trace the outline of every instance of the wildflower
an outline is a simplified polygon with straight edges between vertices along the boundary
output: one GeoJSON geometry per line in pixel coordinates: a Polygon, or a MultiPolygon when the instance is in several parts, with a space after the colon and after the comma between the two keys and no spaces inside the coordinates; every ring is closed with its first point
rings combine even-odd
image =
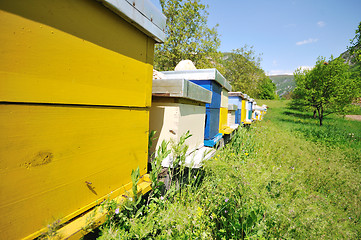
{"type": "Polygon", "coordinates": [[[202,208],[198,207],[197,210],[197,214],[200,218],[203,214],[203,212],[202,208]]]}
{"type": "Polygon", "coordinates": [[[229,211],[225,210],[225,214],[226,213],[229,211]]]}
{"type": "Polygon", "coordinates": [[[246,151],[245,155],[248,156],[249,155],[246,151]]]}
{"type": "Polygon", "coordinates": [[[227,198],[226,197],[225,202],[228,202],[230,200],[227,198]]]}
{"type": "Polygon", "coordinates": [[[290,168],[293,170],[296,168],[292,167],[290,168]]]}
{"type": "Polygon", "coordinates": [[[164,197],[162,196],[161,195],[160,200],[164,200],[164,197]]]}
{"type": "Polygon", "coordinates": [[[118,207],[116,210],[115,208],[115,214],[119,214],[120,210],[118,207]]]}

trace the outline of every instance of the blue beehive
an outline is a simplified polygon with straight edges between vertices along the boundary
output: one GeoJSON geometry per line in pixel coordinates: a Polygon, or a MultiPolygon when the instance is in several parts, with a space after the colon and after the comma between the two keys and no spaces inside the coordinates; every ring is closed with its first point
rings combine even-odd
{"type": "Polygon", "coordinates": [[[219,123],[220,109],[218,108],[213,109],[211,108],[206,108],[206,114],[204,139],[207,140],[211,139],[219,133],[219,123]]]}
{"type": "Polygon", "coordinates": [[[206,106],[207,110],[209,108],[215,108],[219,109],[221,104],[221,96],[222,86],[216,82],[211,80],[192,80],[190,81],[212,92],[212,99],[211,103],[207,103],[206,106]]]}
{"type": "Polygon", "coordinates": [[[229,104],[233,104],[238,106],[238,109],[236,111],[236,124],[240,124],[241,122],[242,104],[242,99],[244,99],[244,94],[241,92],[229,92],[229,104]]]}
{"type": "Polygon", "coordinates": [[[210,104],[206,104],[206,111],[205,136],[205,140],[209,140],[215,138],[219,133],[219,124],[221,101],[221,96],[222,88],[226,88],[229,92],[231,90],[231,86],[221,74],[217,69],[195,69],[197,70],[174,71],[169,71],[161,72],[168,78],[180,78],[188,80],[211,91],[212,93],[212,100],[210,104]]]}

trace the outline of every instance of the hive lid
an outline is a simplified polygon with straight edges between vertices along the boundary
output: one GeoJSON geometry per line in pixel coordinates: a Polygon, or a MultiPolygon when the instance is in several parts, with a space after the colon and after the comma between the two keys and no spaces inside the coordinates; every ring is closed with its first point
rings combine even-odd
{"type": "Polygon", "coordinates": [[[127,21],[134,25],[140,30],[152,38],[159,43],[163,42],[166,38],[165,34],[166,18],[159,9],[158,9],[148,0],[98,0],[115,13],[123,18],[127,21]]]}
{"type": "Polygon", "coordinates": [[[188,80],[213,80],[217,82],[224,88],[230,92],[232,88],[230,84],[218,70],[214,68],[210,69],[199,69],[193,70],[173,71],[167,71],[161,72],[166,75],[167,78],[171,79],[180,78],[188,80]]]}
{"type": "Polygon", "coordinates": [[[153,79],[153,83],[152,92],[153,96],[168,97],[178,97],[206,103],[210,103],[212,98],[212,92],[189,81],[184,79],[153,79]]]}
{"type": "Polygon", "coordinates": [[[255,106],[255,110],[264,111],[266,110],[264,107],[257,105],[255,106]]]}
{"type": "Polygon", "coordinates": [[[234,104],[229,104],[228,106],[228,110],[235,111],[238,109],[238,106],[234,104]]]}
{"type": "Polygon", "coordinates": [[[230,92],[228,93],[229,97],[231,97],[235,96],[240,97],[244,100],[246,100],[248,97],[248,95],[241,92],[230,92]]]}
{"type": "Polygon", "coordinates": [[[229,96],[233,96],[244,97],[244,94],[241,92],[229,92],[229,94],[228,92],[229,96]]]}

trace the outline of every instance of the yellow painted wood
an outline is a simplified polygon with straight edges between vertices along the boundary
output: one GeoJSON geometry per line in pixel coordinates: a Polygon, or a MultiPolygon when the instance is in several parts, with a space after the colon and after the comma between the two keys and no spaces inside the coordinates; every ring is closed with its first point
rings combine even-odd
{"type": "Polygon", "coordinates": [[[246,100],[242,100],[242,104],[241,117],[241,122],[245,123],[246,119],[247,112],[246,105],[246,100]]]}
{"type": "Polygon", "coordinates": [[[229,128],[231,127],[227,127],[222,130],[223,132],[223,134],[230,134],[236,129],[229,128]]]}
{"type": "Polygon", "coordinates": [[[221,106],[220,111],[220,115],[219,128],[219,132],[225,134],[229,134],[227,133],[226,133],[225,129],[229,128],[228,123],[228,108],[222,108],[221,106]]]}
{"type": "Polygon", "coordinates": [[[147,153],[149,113],[146,109],[54,106],[4,104],[0,106],[0,201],[0,239],[19,239],[30,235],[52,222],[59,219],[64,222],[100,202],[105,196],[129,183],[131,171],[139,166],[141,175],[145,174],[147,170],[147,153]]]}
{"type": "Polygon", "coordinates": [[[96,1],[82,0],[29,0],[25,1],[17,0],[10,1],[0,1],[0,40],[1,44],[0,61],[0,101],[11,102],[24,102],[74,104],[126,106],[149,107],[151,102],[152,70],[154,47],[154,40],[149,37],[96,1]]]}
{"type": "MultiPolygon", "coordinates": [[[[57,231],[57,236],[61,237],[61,239],[79,239],[88,233],[84,227],[85,226],[89,226],[93,229],[101,224],[105,221],[106,214],[108,213],[107,209],[103,208],[102,206],[98,206],[84,215],[57,231]]],[[[138,195],[142,195],[151,190],[151,184],[148,173],[140,179],[140,183],[138,183],[138,195]]],[[[128,193],[120,195],[114,199],[118,204],[122,204],[126,198],[125,196],[132,196],[131,189],[132,185],[129,183],[126,189],[128,193]]],[[[121,193],[126,192],[122,188],[121,193]]]]}

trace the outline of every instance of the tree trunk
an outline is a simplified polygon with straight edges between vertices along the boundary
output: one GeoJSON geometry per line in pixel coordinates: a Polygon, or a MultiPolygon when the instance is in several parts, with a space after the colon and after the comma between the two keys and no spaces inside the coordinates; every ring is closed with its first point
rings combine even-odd
{"type": "Polygon", "coordinates": [[[323,124],[323,107],[321,106],[319,110],[319,121],[321,127],[323,124]]]}
{"type": "Polygon", "coordinates": [[[315,109],[313,113],[313,118],[316,118],[318,116],[316,114],[317,110],[315,109]]]}

